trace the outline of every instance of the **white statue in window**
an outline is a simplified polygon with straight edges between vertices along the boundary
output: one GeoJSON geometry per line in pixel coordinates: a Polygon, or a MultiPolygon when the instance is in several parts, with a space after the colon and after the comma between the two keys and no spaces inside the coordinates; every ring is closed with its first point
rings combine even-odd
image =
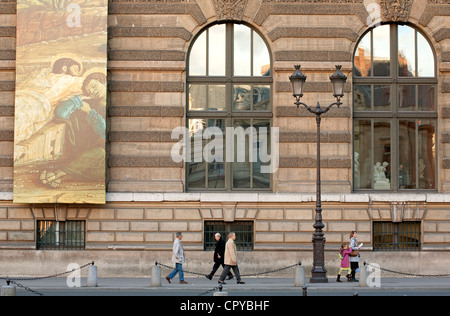
{"type": "Polygon", "coordinates": [[[377,162],[374,167],[374,189],[390,189],[390,182],[385,173],[387,169],[388,163],[386,162],[382,162],[384,163],[377,162]]]}

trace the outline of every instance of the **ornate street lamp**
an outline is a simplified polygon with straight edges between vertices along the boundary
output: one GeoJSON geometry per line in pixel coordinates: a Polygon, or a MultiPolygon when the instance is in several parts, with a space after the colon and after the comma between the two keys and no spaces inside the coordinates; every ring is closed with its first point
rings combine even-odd
{"type": "Polygon", "coordinates": [[[333,85],[333,94],[337,101],[322,109],[319,103],[319,101],[314,109],[299,100],[303,95],[303,91],[306,80],[306,76],[300,71],[300,65],[296,65],[294,73],[289,78],[292,84],[293,91],[293,95],[296,99],[295,103],[298,108],[301,104],[310,112],[316,115],[317,131],[317,162],[316,197],[315,220],[313,226],[315,230],[312,241],[313,243],[313,267],[310,282],[313,283],[327,283],[328,281],[326,274],[324,253],[325,239],[323,232],[324,225],[322,221],[321,192],[320,159],[320,131],[321,115],[329,111],[333,105],[337,105],[338,107],[342,104],[340,101],[344,94],[344,86],[347,78],[341,71],[341,65],[336,65],[336,71],[330,78],[333,85]]]}

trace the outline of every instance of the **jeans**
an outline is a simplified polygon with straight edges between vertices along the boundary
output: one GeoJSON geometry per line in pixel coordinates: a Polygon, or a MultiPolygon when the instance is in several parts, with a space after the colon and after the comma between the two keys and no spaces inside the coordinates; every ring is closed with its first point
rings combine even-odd
{"type": "Polygon", "coordinates": [[[171,279],[173,279],[178,272],[179,274],[179,279],[180,281],[184,281],[184,277],[183,268],[181,263],[176,263],[175,269],[167,276],[171,279]]]}

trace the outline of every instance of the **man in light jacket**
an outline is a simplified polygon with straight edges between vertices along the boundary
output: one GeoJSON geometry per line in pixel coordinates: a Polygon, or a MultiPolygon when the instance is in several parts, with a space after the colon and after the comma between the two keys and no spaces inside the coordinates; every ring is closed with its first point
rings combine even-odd
{"type": "Polygon", "coordinates": [[[237,280],[237,284],[246,284],[241,279],[239,269],[237,263],[237,255],[236,246],[234,241],[236,237],[235,233],[231,232],[228,236],[228,240],[226,244],[225,251],[225,255],[224,262],[225,266],[223,271],[219,279],[218,284],[226,284],[224,281],[225,278],[230,271],[230,269],[233,269],[237,280]]]}
{"type": "Polygon", "coordinates": [[[172,262],[175,263],[175,268],[167,277],[166,275],[166,280],[170,283],[171,283],[171,279],[173,279],[178,272],[179,274],[179,283],[182,284],[188,284],[186,283],[188,282],[184,281],[184,276],[182,264],[185,262],[184,251],[184,250],[181,243],[183,236],[181,232],[177,232],[176,234],[176,238],[173,244],[173,247],[172,262]]]}

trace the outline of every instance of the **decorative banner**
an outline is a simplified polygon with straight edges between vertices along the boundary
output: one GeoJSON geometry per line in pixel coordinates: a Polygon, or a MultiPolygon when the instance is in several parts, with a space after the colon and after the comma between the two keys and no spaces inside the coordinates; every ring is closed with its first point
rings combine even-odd
{"type": "Polygon", "coordinates": [[[14,147],[14,203],[86,203],[105,204],[105,150],[107,82],[106,78],[107,60],[107,0],[17,0],[16,76],[14,147]]]}

